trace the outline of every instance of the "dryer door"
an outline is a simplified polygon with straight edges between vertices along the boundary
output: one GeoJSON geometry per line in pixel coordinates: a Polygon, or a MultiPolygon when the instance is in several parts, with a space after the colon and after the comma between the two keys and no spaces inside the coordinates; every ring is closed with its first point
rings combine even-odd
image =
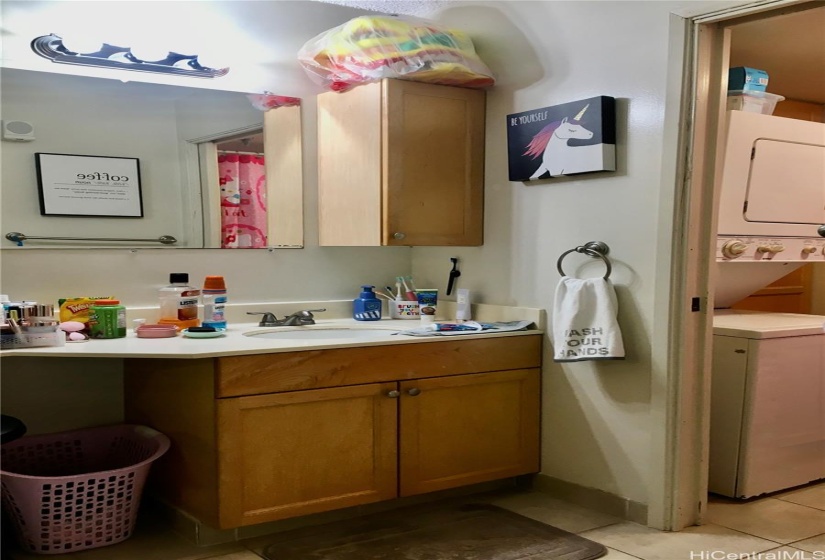
{"type": "Polygon", "coordinates": [[[825,146],[768,138],[757,138],[754,142],[744,212],[746,221],[755,222],[820,225],[825,223],[825,146]]]}
{"type": "Polygon", "coordinates": [[[728,117],[722,173],[717,188],[720,194],[717,234],[724,236],[748,236],[769,238],[788,237],[813,238],[818,236],[817,227],[825,223],[825,124],[739,111],[728,111],[728,117]]]}

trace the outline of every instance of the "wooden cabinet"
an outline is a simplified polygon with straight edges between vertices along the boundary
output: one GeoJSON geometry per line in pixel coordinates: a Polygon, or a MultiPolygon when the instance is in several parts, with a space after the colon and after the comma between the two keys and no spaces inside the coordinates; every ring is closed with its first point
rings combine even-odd
{"type": "Polygon", "coordinates": [[[227,526],[244,525],[389,499],[396,496],[397,478],[396,458],[397,400],[386,395],[396,387],[394,383],[351,386],[225,399],[218,403],[218,460],[220,479],[221,524],[227,526]]]}
{"type": "Polygon", "coordinates": [[[519,370],[424,379],[401,383],[399,452],[400,496],[408,496],[539,471],[539,423],[540,379],[537,369],[519,370]]]}
{"type": "Polygon", "coordinates": [[[387,79],[380,82],[365,84],[344,93],[327,92],[318,96],[319,243],[323,246],[477,246],[482,244],[485,111],[485,91],[387,79]]]}
{"type": "Polygon", "coordinates": [[[215,528],[227,529],[536,472],[539,468],[539,420],[541,335],[322,350],[207,359],[131,359],[126,361],[125,401],[127,421],[150,425],[171,437],[172,449],[152,468],[156,490],[165,500],[215,528]]]}

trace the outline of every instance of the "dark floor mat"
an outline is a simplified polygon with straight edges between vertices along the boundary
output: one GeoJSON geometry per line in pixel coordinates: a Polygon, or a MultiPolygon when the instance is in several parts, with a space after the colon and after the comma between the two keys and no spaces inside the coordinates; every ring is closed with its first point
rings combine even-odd
{"type": "Polygon", "coordinates": [[[465,505],[432,509],[419,508],[402,510],[287,532],[273,537],[277,542],[266,546],[263,553],[268,560],[536,560],[592,560],[605,555],[607,551],[604,546],[579,536],[490,505],[465,505]]]}

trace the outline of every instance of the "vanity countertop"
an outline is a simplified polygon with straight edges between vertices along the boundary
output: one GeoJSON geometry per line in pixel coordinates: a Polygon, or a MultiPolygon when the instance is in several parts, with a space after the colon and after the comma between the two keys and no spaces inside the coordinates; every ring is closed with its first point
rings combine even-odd
{"type": "Polygon", "coordinates": [[[1,356],[19,356],[99,358],[178,358],[187,359],[273,353],[348,347],[430,343],[447,340],[521,336],[542,334],[542,330],[530,330],[476,334],[463,334],[459,336],[412,336],[395,333],[422,326],[418,321],[383,319],[379,321],[365,322],[348,319],[321,319],[312,327],[260,327],[255,323],[230,324],[223,336],[215,338],[190,338],[180,335],[169,338],[138,338],[130,328],[126,338],[110,339],[95,339],[78,343],[68,343],[60,347],[35,347],[0,351],[1,356]],[[386,330],[386,334],[378,333],[374,336],[338,339],[334,338],[292,339],[277,339],[247,336],[243,333],[271,330],[322,329],[326,327],[342,329],[350,327],[386,330]]]}

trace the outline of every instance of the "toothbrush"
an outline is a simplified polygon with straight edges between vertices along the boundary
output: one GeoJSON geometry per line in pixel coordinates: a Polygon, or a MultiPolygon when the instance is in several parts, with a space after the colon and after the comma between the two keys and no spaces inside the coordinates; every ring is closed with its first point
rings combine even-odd
{"type": "Polygon", "coordinates": [[[396,300],[399,301],[405,299],[402,297],[401,284],[401,277],[396,277],[396,282],[395,284],[397,292],[396,296],[396,300]]]}
{"type": "Polygon", "coordinates": [[[386,293],[394,300],[400,300],[400,291],[398,296],[393,293],[392,287],[386,285],[385,289],[386,293]]]}
{"type": "Polygon", "coordinates": [[[400,280],[404,287],[406,294],[406,299],[410,301],[417,301],[417,298],[415,292],[409,288],[404,277],[398,277],[398,280],[400,280]]]}
{"type": "Polygon", "coordinates": [[[413,280],[412,276],[406,276],[405,278],[408,283],[409,289],[414,293],[416,292],[416,288],[413,282],[413,280]]]}

